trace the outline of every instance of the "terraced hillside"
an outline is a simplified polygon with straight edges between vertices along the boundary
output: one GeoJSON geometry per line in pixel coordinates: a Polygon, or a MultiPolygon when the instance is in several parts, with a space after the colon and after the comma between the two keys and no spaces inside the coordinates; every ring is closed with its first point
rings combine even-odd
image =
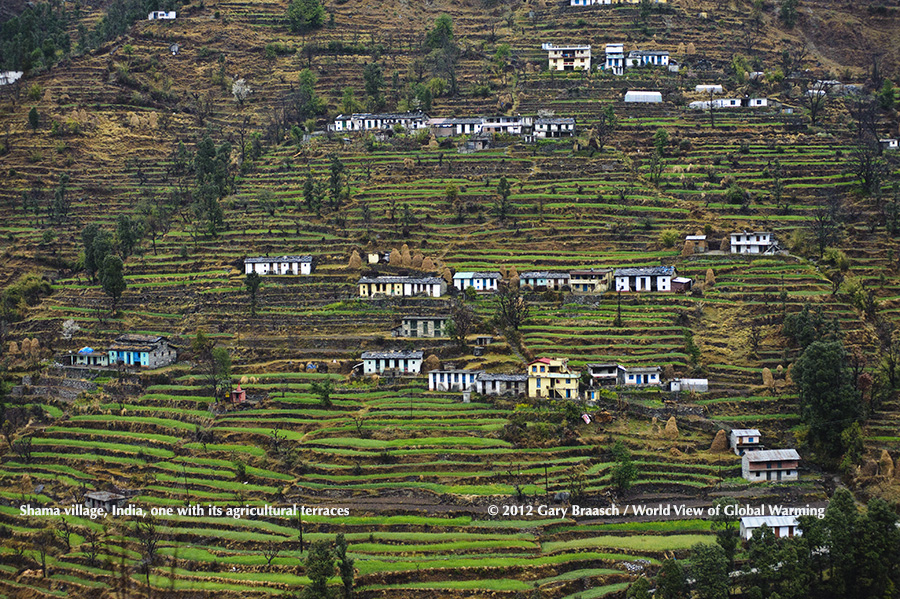
{"type": "MultiPolygon", "coordinates": [[[[536,509],[671,504],[706,508],[719,496],[756,504],[823,505],[838,478],[809,461],[791,369],[801,350],[783,331],[784,318],[810,304],[838,322],[859,373],[883,386],[896,352],[898,233],[897,157],[884,151],[876,185],[861,192],[856,99],[832,95],[812,124],[800,90],[817,77],[839,77],[869,90],[870,49],[887,44],[880,66],[889,77],[897,65],[894,12],[805,1],[795,29],[782,29],[773,7],[764,6],[758,40],[748,38],[750,6],[674,2],[643,14],[639,7],[574,8],[555,3],[508,5],[329,3],[335,24],[301,36],[286,29],[283,3],[210,1],[186,5],[174,23],[137,23],[126,37],[0,90],[0,130],[6,131],[0,189],[0,284],[7,289],[31,272],[50,283],[33,297],[4,296],[0,357],[4,379],[4,441],[0,450],[1,596],[289,596],[310,583],[303,565],[312,542],[345,535],[360,597],[618,597],[642,573],[654,573],[661,559],[714,540],[709,519],[684,516],[579,516],[537,513],[536,509]],[[498,337],[482,356],[445,339],[397,339],[390,334],[403,315],[447,313],[450,298],[357,299],[356,280],[370,268],[349,268],[351,254],[400,250],[405,243],[413,259],[430,259],[436,271],[567,270],[571,268],[672,265],[695,282],[693,294],[575,294],[525,291],[531,312],[517,332],[501,326],[492,295],[465,300],[480,320],[473,332],[498,337]],[[459,94],[434,97],[431,116],[549,112],[577,118],[579,138],[529,142],[499,137],[488,151],[460,154],[457,144],[401,132],[382,138],[323,134],[304,138],[303,122],[284,120],[300,89],[298,72],[309,67],[326,108],[311,128],[322,129],[342,107],[345,87],[365,104],[364,65],[381,64],[388,108],[408,99],[410,81],[430,79],[422,35],[444,11],[454,19],[459,94]],[[427,391],[424,378],[393,380],[348,377],[364,350],[418,348],[447,365],[520,373],[530,357],[565,356],[576,369],[592,361],[664,367],[679,376],[708,377],[710,392],[676,397],[658,390],[605,395],[594,407],[461,397],[427,391]],[[670,50],[685,68],[678,72],[640,70],[621,77],[546,72],[543,41],[592,43],[596,61],[607,41],[670,50]],[[87,346],[103,349],[123,331],[166,335],[178,346],[181,361],[163,371],[138,374],[59,371],[52,359],[87,346]],[[768,447],[800,447],[805,459],[798,484],[745,484],[736,455],[710,451],[716,430],[759,427],[768,447]],[[123,214],[142,222],[143,235],[125,262],[126,289],[113,316],[108,297],[83,269],[83,229],[93,223],[112,233],[123,214]],[[150,527],[139,517],[26,516],[18,507],[79,504],[88,491],[126,490],[143,510],[173,508],[150,527]],[[243,410],[216,404],[190,343],[201,329],[229,352],[233,362],[231,383],[244,385],[255,404],[243,410]],[[211,235],[202,216],[194,157],[205,135],[227,150],[223,221],[211,235]],[[248,255],[313,254],[319,263],[310,277],[263,277],[253,318],[241,262],[248,255]],[[688,110],[695,84],[723,82],[730,96],[768,96],[771,107],[714,113],[688,110]],[[349,516],[241,517],[178,514],[184,507],[294,506],[348,509],[349,516]],[[754,259],[718,251],[731,231],[772,230],[788,253],[754,259]],[[639,473],[630,490],[616,489],[611,478],[616,441],[629,450],[639,473]],[[797,73],[744,83],[731,65],[736,52],[748,57],[748,69],[773,72],[794,56],[797,73]],[[626,89],[660,89],[667,102],[636,106],[622,101],[626,89]],[[706,234],[712,253],[682,252],[684,234],[706,234]],[[254,92],[240,105],[231,94],[231,81],[244,77],[254,92]],[[608,107],[618,123],[598,147],[596,132],[608,107]],[[833,32],[861,22],[855,44],[836,44],[833,32]],[[312,384],[328,379],[337,385],[326,404],[312,384]],[[501,207],[500,179],[510,183],[509,207],[501,207]],[[329,191],[335,165],[341,166],[338,195],[329,191]],[[40,114],[38,127],[28,125],[31,106],[40,114]],[[505,42],[511,57],[494,59],[505,42]],[[599,417],[584,425],[582,411],[599,417]]],[[[841,483],[897,501],[897,486],[883,462],[900,456],[896,393],[881,386],[883,400],[863,426],[864,449],[841,483]]],[[[897,133],[896,111],[877,108],[870,125],[881,136],[897,133]]]]}

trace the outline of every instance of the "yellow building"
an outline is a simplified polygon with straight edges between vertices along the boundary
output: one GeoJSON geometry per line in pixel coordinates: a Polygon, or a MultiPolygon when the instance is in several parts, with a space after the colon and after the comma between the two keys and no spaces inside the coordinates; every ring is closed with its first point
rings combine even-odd
{"type": "Polygon", "coordinates": [[[528,396],[534,398],[540,397],[562,399],[576,399],[578,395],[579,373],[569,370],[567,359],[563,358],[558,359],[542,358],[528,364],[528,396]]]}

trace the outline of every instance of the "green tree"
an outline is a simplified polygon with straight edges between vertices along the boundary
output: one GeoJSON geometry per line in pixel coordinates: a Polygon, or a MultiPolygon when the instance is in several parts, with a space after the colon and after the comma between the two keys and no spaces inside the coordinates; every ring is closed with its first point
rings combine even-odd
{"type": "Polygon", "coordinates": [[[665,156],[667,147],[669,142],[669,136],[667,131],[663,128],[658,128],[654,135],[653,141],[654,149],[661,156],[665,156]]]}
{"type": "Polygon", "coordinates": [[[54,220],[63,221],[67,218],[69,212],[70,204],[68,193],[68,186],[70,179],[69,173],[62,173],[59,178],[58,184],[54,192],[54,197],[52,211],[54,220]]]}
{"type": "Polygon", "coordinates": [[[292,31],[300,33],[304,33],[323,26],[326,11],[319,0],[291,0],[287,12],[286,16],[292,31]]]}
{"type": "Polygon", "coordinates": [[[691,558],[692,564],[689,575],[695,580],[694,589],[697,599],[727,599],[729,592],[728,561],[724,551],[718,544],[701,544],[693,545],[691,552],[691,558]]]}
{"type": "Polygon", "coordinates": [[[862,415],[861,405],[848,362],[848,357],[842,343],[838,341],[825,342],[817,341],[810,344],[795,363],[792,372],[792,378],[798,390],[802,418],[809,429],[809,437],[812,444],[826,456],[835,457],[841,454],[841,433],[862,415]]]}
{"type": "Polygon", "coordinates": [[[341,105],[342,113],[347,114],[351,114],[360,111],[360,104],[356,99],[354,89],[351,87],[345,87],[342,91],[342,98],[341,105]]]}
{"type": "Polygon", "coordinates": [[[107,255],[104,259],[99,274],[100,282],[103,290],[111,299],[111,313],[115,315],[117,303],[127,286],[124,276],[124,265],[122,259],[115,255],[107,255]]]}
{"type": "Polygon", "coordinates": [[[384,77],[381,65],[375,62],[364,65],[363,73],[364,85],[367,98],[367,106],[370,111],[376,111],[381,110],[384,106],[384,102],[383,91],[385,83],[384,77]]]}
{"type": "Polygon", "coordinates": [[[885,80],[876,95],[880,106],[885,110],[891,110],[896,103],[896,95],[894,89],[894,84],[889,80],[885,80]]]}
{"type": "Polygon", "coordinates": [[[509,199],[511,192],[511,187],[506,177],[501,177],[497,187],[497,191],[498,197],[495,203],[494,212],[501,221],[505,221],[505,220],[512,210],[512,206],[509,199]]]}
{"type": "Polygon", "coordinates": [[[452,18],[447,14],[441,14],[435,21],[433,29],[427,32],[426,37],[426,46],[430,49],[444,49],[453,44],[454,38],[452,18]]]}
{"type": "Polygon", "coordinates": [[[806,303],[799,313],[790,314],[785,316],[782,328],[785,335],[793,340],[803,350],[815,341],[835,341],[840,339],[840,327],[836,319],[828,320],[820,306],[812,307],[806,303]]]}
{"type": "Polygon", "coordinates": [[[642,576],[630,585],[626,594],[626,599],[651,599],[649,582],[647,578],[642,576]]]}
{"type": "Polygon", "coordinates": [[[298,76],[298,87],[292,99],[293,107],[297,120],[301,122],[306,121],[323,113],[327,108],[326,103],[315,93],[316,76],[307,68],[301,70],[298,76]]]}
{"type": "Polygon", "coordinates": [[[657,577],[657,587],[658,599],[685,599],[688,593],[688,589],[684,569],[679,561],[675,559],[666,559],[663,562],[657,577]]]}
{"type": "Polygon", "coordinates": [[[330,378],[326,378],[320,381],[315,381],[310,384],[310,392],[319,397],[320,403],[323,408],[329,408],[333,405],[330,397],[335,388],[334,381],[330,378]]]}
{"type": "Polygon", "coordinates": [[[123,259],[126,259],[133,254],[135,248],[140,241],[142,230],[140,221],[133,219],[127,215],[122,214],[118,217],[115,237],[119,252],[123,259]]]}
{"type": "Polygon", "coordinates": [[[629,489],[638,476],[637,468],[634,464],[630,453],[626,447],[621,441],[617,441],[611,449],[611,453],[615,462],[610,472],[611,483],[616,490],[623,492],[629,489]]]}
{"type": "Polygon", "coordinates": [[[32,107],[28,114],[28,121],[33,131],[37,129],[40,123],[39,115],[36,107],[32,107]]]}
{"type": "Polygon", "coordinates": [[[337,560],[338,572],[342,582],[342,599],[351,599],[353,595],[354,579],[354,560],[347,555],[348,544],[343,533],[339,533],[336,538],[335,545],[335,556],[337,560]]]}
{"type": "Polygon", "coordinates": [[[302,590],[301,599],[330,599],[331,594],[327,586],[328,581],[335,573],[334,557],[327,541],[323,540],[317,540],[311,545],[305,561],[305,574],[310,580],[310,584],[302,590]]]}
{"type": "Polygon", "coordinates": [[[717,509],[712,519],[712,527],[716,532],[716,542],[721,546],[725,553],[729,565],[729,569],[733,569],[736,552],[740,542],[740,537],[739,522],[736,516],[726,514],[726,508],[730,506],[735,509],[738,505],[738,500],[728,497],[724,497],[714,500],[713,505],[717,509]]]}
{"type": "Polygon", "coordinates": [[[261,283],[261,276],[254,270],[246,275],[245,280],[245,286],[250,296],[250,312],[252,317],[255,317],[257,313],[257,295],[259,287],[261,283]]]}
{"type": "Polygon", "coordinates": [[[778,15],[779,19],[787,29],[793,28],[797,20],[799,0],[781,0],[778,15]]]}
{"type": "Polygon", "coordinates": [[[342,193],[345,169],[344,165],[336,154],[332,154],[329,169],[329,181],[330,187],[332,208],[336,210],[340,207],[342,197],[342,193]]]}

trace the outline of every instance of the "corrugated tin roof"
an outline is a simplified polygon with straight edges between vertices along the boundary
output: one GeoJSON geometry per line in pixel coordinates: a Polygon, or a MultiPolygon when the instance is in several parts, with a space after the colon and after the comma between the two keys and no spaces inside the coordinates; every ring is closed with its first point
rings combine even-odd
{"type": "Polygon", "coordinates": [[[744,454],[744,458],[751,462],[780,461],[784,461],[801,460],[798,452],[794,449],[779,449],[777,450],[770,450],[750,451],[744,454]]]}
{"type": "Polygon", "coordinates": [[[438,284],[444,282],[442,278],[436,277],[389,276],[380,276],[376,277],[361,277],[358,282],[359,284],[368,283],[402,283],[425,284],[438,284]]]}
{"type": "Polygon", "coordinates": [[[737,436],[761,436],[760,430],[754,429],[732,429],[730,434],[737,436]]]}
{"type": "Polygon", "coordinates": [[[536,271],[535,271],[531,272],[526,272],[519,275],[520,280],[521,279],[537,278],[566,279],[570,278],[570,274],[565,272],[536,271]]]}
{"type": "Polygon", "coordinates": [[[500,272],[472,272],[466,271],[464,272],[459,272],[454,275],[452,279],[467,279],[471,278],[494,279],[500,279],[501,277],[500,272]]]}
{"type": "Polygon", "coordinates": [[[478,380],[483,381],[521,382],[527,381],[527,375],[523,374],[499,374],[485,373],[479,375],[478,380]]]}
{"type": "Polygon", "coordinates": [[[799,526],[799,519],[795,516],[751,516],[749,517],[741,517],[741,524],[746,528],[757,528],[766,525],[773,528],[787,526],[799,526]]]}

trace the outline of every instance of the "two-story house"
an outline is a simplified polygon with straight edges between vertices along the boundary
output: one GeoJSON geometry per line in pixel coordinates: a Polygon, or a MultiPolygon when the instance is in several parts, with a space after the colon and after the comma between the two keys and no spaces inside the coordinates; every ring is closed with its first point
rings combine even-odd
{"type": "Polygon", "coordinates": [[[774,252],[777,248],[777,244],[771,232],[744,232],[730,233],[730,251],[734,254],[764,254],[774,252]]]}
{"type": "Polygon", "coordinates": [[[759,430],[755,429],[732,429],[729,435],[729,444],[736,455],[741,456],[748,451],[755,451],[765,449],[761,442],[761,435],[759,430]]]}
{"type": "Polygon", "coordinates": [[[561,399],[574,399],[578,397],[579,373],[569,369],[567,358],[540,358],[529,363],[527,371],[528,379],[528,396],[561,399]]]}
{"type": "Polygon", "coordinates": [[[541,48],[548,52],[548,69],[559,71],[582,70],[591,70],[591,45],[575,45],[557,46],[551,43],[544,43],[541,48]]]}
{"type": "Polygon", "coordinates": [[[613,269],[603,268],[591,268],[589,269],[577,269],[569,271],[570,279],[569,284],[572,292],[590,294],[605,292],[611,284],[613,269]]]}
{"type": "Polygon", "coordinates": [[[745,452],[742,457],[742,477],[751,482],[772,481],[795,481],[799,479],[798,470],[800,457],[796,449],[780,449],[776,450],[762,450],[745,452]]]}
{"type": "Polygon", "coordinates": [[[675,266],[656,266],[652,267],[621,268],[615,270],[613,276],[615,280],[615,288],[617,292],[638,292],[642,291],[657,292],[672,292],[672,278],[676,276],[675,266]]]}
{"type": "Polygon", "coordinates": [[[432,316],[423,315],[421,316],[406,316],[402,317],[400,326],[394,329],[395,336],[417,338],[429,338],[446,337],[446,324],[450,321],[450,317],[442,315],[432,316]]]}

